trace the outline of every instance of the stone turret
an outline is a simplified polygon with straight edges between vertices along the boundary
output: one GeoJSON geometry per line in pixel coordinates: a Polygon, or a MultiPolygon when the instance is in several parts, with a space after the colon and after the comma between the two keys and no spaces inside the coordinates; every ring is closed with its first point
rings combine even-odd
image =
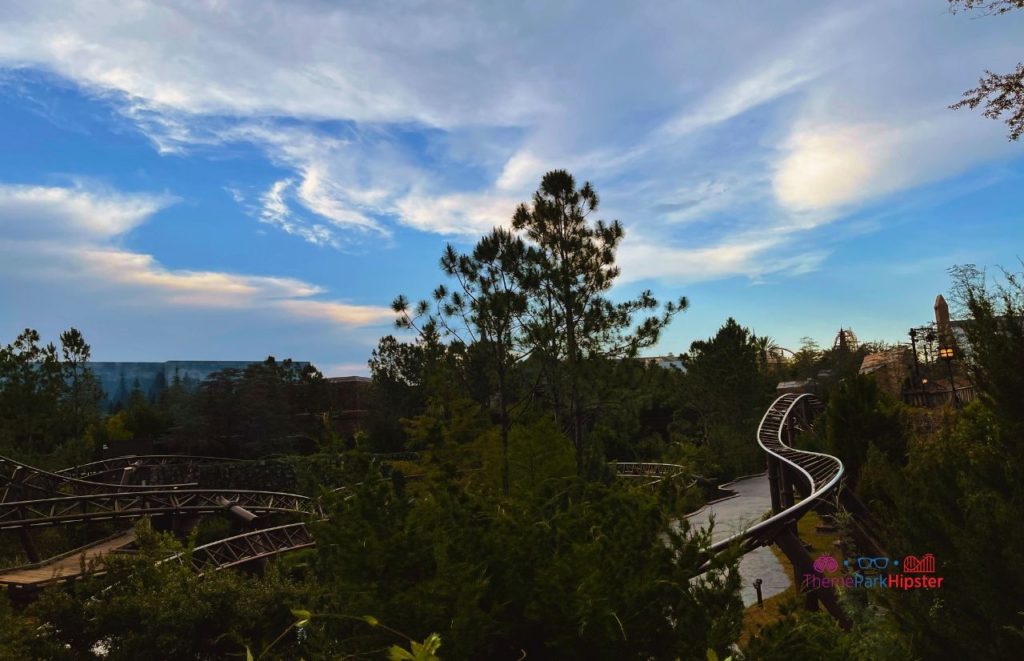
{"type": "Polygon", "coordinates": [[[942,346],[953,346],[953,336],[950,321],[948,305],[941,294],[936,297],[934,308],[936,324],[939,341],[942,346]]]}

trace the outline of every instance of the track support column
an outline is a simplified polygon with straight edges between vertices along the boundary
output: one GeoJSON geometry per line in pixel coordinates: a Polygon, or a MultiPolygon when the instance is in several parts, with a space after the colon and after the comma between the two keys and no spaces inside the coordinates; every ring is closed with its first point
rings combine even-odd
{"type": "MultiPolygon", "coordinates": [[[[2,502],[13,502],[19,500],[25,500],[26,496],[22,486],[22,482],[26,475],[23,466],[17,466],[12,473],[3,496],[2,502]]],[[[40,557],[27,527],[20,527],[18,531],[19,539],[26,555],[31,563],[36,563],[40,561],[40,557]]],[[[24,519],[26,514],[23,506],[18,506],[17,511],[20,518],[24,519]]]]}
{"type": "Polygon", "coordinates": [[[769,454],[767,457],[767,471],[772,511],[773,514],[777,514],[782,510],[781,499],[780,470],[779,460],[769,454]]]}
{"type": "Polygon", "coordinates": [[[38,563],[41,559],[27,528],[23,527],[18,529],[19,538],[22,546],[30,563],[38,563]]]}
{"type": "Polygon", "coordinates": [[[792,565],[794,572],[794,580],[799,590],[805,594],[807,610],[817,610],[819,600],[845,630],[849,630],[852,624],[840,607],[834,591],[830,588],[806,589],[802,582],[803,575],[814,575],[813,560],[797,536],[787,528],[774,541],[787,557],[792,565]]]}

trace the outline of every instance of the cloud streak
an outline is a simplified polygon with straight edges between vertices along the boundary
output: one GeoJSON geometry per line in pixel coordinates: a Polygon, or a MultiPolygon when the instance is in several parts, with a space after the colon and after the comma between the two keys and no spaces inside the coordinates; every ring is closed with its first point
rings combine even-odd
{"type": "Polygon", "coordinates": [[[298,279],[224,272],[165,268],[154,256],[130,251],[118,245],[125,234],[146,222],[152,215],[174,201],[173,197],[144,194],[130,194],[106,190],[0,184],[0,226],[3,230],[0,251],[3,261],[19,275],[27,264],[34,264],[33,273],[40,277],[58,279],[73,286],[131,299],[134,303],[148,307],[167,306],[229,310],[274,311],[346,327],[380,324],[393,316],[387,307],[357,305],[319,298],[327,293],[320,287],[298,279]]]}
{"type": "MultiPolygon", "coordinates": [[[[254,186],[255,200],[242,202],[256,220],[314,246],[344,249],[362,242],[392,242],[403,229],[464,239],[508,221],[518,201],[526,201],[544,170],[563,166],[596,183],[610,214],[626,221],[632,232],[624,247],[624,278],[671,281],[804,272],[825,260],[826,248],[809,244],[820,226],[842,222],[861,207],[1009,155],[996,127],[945,109],[980,69],[1003,60],[1018,41],[1008,22],[958,23],[926,0],[898,4],[869,0],[850,10],[848,3],[745,5],[654,2],[624,14],[601,2],[530,3],[514,6],[446,2],[420,6],[383,2],[358,7],[316,2],[170,3],[106,4],[100,1],[54,5],[39,0],[4,12],[0,66],[56,73],[112,104],[166,155],[239,143],[256,146],[285,173],[254,186]],[[583,48],[565,34],[601,34],[583,48]]],[[[156,211],[143,206],[75,231],[122,234],[121,230],[156,211]]]]}

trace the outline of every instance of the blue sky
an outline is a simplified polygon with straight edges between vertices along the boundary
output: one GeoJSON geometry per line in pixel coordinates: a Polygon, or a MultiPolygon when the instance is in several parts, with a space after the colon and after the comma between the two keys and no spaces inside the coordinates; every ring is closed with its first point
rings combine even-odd
{"type": "Polygon", "coordinates": [[[934,296],[948,288],[947,267],[959,263],[1014,266],[1021,254],[1024,145],[1007,142],[1004,127],[973,112],[946,109],[987,69],[1009,72],[1024,55],[1024,13],[984,18],[950,13],[944,0],[745,3],[669,2],[610,3],[588,2],[467,3],[181,2],[117,4],[99,1],[0,3],[0,342],[9,342],[22,327],[36,327],[49,339],[71,325],[83,330],[97,360],[258,359],[270,354],[313,361],[329,375],[366,373],[365,360],[392,320],[387,306],[396,294],[423,297],[442,279],[436,263],[446,242],[465,247],[527,200],[546,170],[563,167],[594,184],[602,199],[601,217],[621,219],[627,230],[616,297],[651,288],[661,299],[689,296],[692,308],[678,318],[655,351],[679,353],[732,317],[794,349],[804,335],[827,344],[840,326],[853,328],[861,339],[902,340],[906,328],[929,320],[934,296]]]}

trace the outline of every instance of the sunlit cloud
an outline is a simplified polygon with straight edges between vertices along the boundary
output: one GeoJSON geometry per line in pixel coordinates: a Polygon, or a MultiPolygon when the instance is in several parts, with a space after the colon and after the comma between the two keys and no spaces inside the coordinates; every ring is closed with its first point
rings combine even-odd
{"type": "Polygon", "coordinates": [[[623,281],[661,280],[676,284],[700,282],[743,274],[755,280],[770,274],[799,275],[816,270],[827,256],[825,251],[792,252],[784,249],[780,240],[750,238],[708,248],[685,248],[639,240],[623,244],[619,258],[623,281]]]}
{"type": "MultiPolygon", "coordinates": [[[[0,67],[57,75],[114,108],[163,154],[180,156],[239,143],[257,148],[280,171],[231,195],[264,228],[319,248],[344,250],[362,244],[392,248],[408,228],[429,234],[469,238],[509,221],[517,203],[526,201],[546,170],[561,166],[595,183],[609,214],[638,229],[624,242],[624,277],[631,279],[762,277],[768,265],[782,275],[818,266],[828,249],[810,244],[798,250],[776,248],[797,238],[813,243],[817,227],[842,222],[863,206],[1009,154],[997,128],[945,108],[981,69],[1017,41],[984,25],[986,40],[966,34],[921,2],[821,3],[815,6],[654,3],[625,21],[603,6],[579,2],[550,7],[457,3],[403,6],[382,2],[357,7],[328,3],[251,1],[243,9],[229,3],[195,4],[83,2],[52,4],[42,0],[13,8],[1,18],[0,67]],[[583,51],[563,34],[600,32],[604,37],[583,51]]],[[[158,196],[104,215],[85,208],[93,202],[77,194],[78,214],[91,219],[74,230],[96,236],[118,237],[170,202],[158,196]]],[[[76,193],[22,192],[7,203],[32,206],[32,196],[76,193]]]]}
{"type": "Polygon", "coordinates": [[[404,224],[417,229],[445,235],[477,235],[485,233],[494,227],[508,225],[519,201],[515,198],[503,197],[487,194],[455,194],[435,196],[414,193],[397,201],[396,209],[404,224]]]}
{"type": "Polygon", "coordinates": [[[309,243],[320,246],[325,245],[338,246],[338,240],[335,232],[330,228],[318,223],[309,223],[297,216],[290,207],[287,197],[294,194],[294,181],[289,178],[276,181],[260,197],[260,206],[258,215],[261,222],[274,226],[289,234],[299,236],[309,243]]]}
{"type": "Polygon", "coordinates": [[[109,239],[126,233],[138,226],[154,213],[174,202],[174,196],[145,194],[127,195],[107,190],[92,191],[79,187],[68,188],[9,184],[0,184],[0,224],[7,239],[50,237],[61,235],[93,240],[109,239]]]}
{"type": "Polygon", "coordinates": [[[124,234],[144,224],[152,215],[175,200],[168,196],[123,193],[105,190],[0,184],[0,225],[4,230],[0,248],[3,262],[16,269],[33,262],[36,277],[50,277],[75,286],[119,296],[130,296],[139,305],[234,310],[272,310],[342,326],[361,326],[389,321],[393,315],[388,307],[359,305],[319,298],[327,293],[323,288],[295,278],[242,274],[213,270],[168,269],[153,256],[124,249],[117,244],[124,234]]]}
{"type": "Polygon", "coordinates": [[[975,139],[971,117],[931,114],[906,122],[884,122],[810,125],[797,127],[787,141],[773,177],[774,195],[783,207],[794,212],[835,209],[874,200],[885,195],[948,177],[1007,151],[1003,142],[980,143],[975,139]]]}

